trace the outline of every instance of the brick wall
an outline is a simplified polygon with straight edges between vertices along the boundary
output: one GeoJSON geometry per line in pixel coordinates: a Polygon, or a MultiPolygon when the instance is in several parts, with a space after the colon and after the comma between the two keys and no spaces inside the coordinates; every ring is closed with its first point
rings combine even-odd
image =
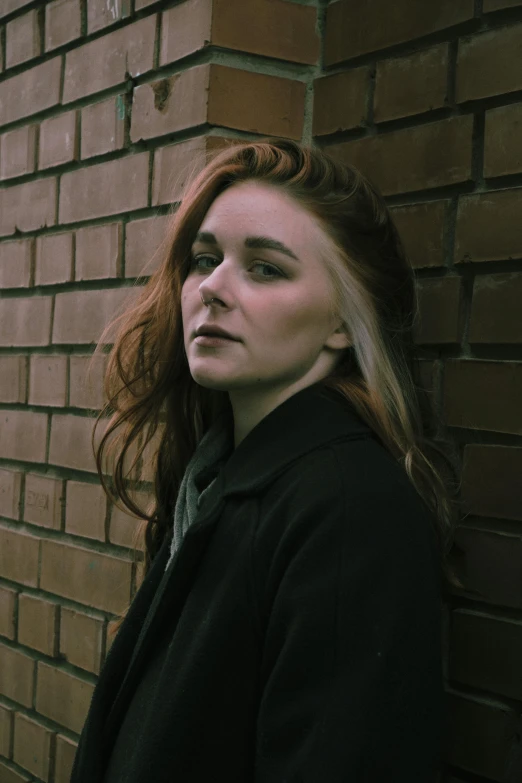
{"type": "Polygon", "coordinates": [[[132,598],[138,576],[131,549],[136,520],[109,506],[97,482],[90,446],[92,416],[100,406],[104,356],[99,357],[87,382],[87,363],[103,328],[155,265],[168,211],[193,163],[223,138],[249,138],[269,134],[312,140],[358,166],[378,183],[391,205],[417,274],[422,312],[416,335],[423,374],[464,458],[463,491],[469,512],[458,532],[460,569],[468,590],[455,592],[448,616],[447,685],[451,724],[446,781],[519,781],[521,776],[522,630],[522,497],[518,478],[522,467],[521,358],[522,325],[518,307],[522,292],[522,3],[505,0],[394,0],[339,0],[330,4],[317,0],[155,0],[0,0],[0,783],[67,782],[76,742],[107,647],[109,622],[132,598]]]}

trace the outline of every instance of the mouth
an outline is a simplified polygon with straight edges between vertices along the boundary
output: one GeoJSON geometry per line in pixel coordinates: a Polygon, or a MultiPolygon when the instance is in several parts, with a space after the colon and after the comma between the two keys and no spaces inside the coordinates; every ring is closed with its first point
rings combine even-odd
{"type": "Polygon", "coordinates": [[[195,337],[194,341],[197,345],[201,346],[210,347],[220,347],[225,345],[229,343],[239,342],[233,338],[227,337],[222,335],[214,334],[202,334],[195,337]]]}

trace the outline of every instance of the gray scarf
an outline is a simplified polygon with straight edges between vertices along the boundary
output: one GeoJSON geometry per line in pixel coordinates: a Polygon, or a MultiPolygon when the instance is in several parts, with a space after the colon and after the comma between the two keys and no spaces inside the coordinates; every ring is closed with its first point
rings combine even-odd
{"type": "Polygon", "coordinates": [[[210,488],[226,460],[233,450],[234,443],[232,429],[227,414],[222,414],[207,431],[200,441],[187,467],[181,483],[175,507],[173,519],[173,533],[170,550],[170,556],[165,571],[169,568],[182,542],[184,535],[194,520],[203,498],[210,488]]]}

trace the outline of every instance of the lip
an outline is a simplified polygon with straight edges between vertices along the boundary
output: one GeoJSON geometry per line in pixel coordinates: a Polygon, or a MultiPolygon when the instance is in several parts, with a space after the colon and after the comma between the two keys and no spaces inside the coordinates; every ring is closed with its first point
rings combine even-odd
{"type": "Polygon", "coordinates": [[[216,325],[210,324],[203,324],[198,327],[195,333],[195,338],[201,337],[224,338],[234,341],[239,341],[239,339],[224,329],[216,325]],[[212,334],[208,334],[209,331],[212,334]]]}
{"type": "Polygon", "coordinates": [[[195,337],[194,342],[198,345],[205,347],[220,347],[233,342],[237,342],[237,340],[219,335],[200,335],[195,337]]]}

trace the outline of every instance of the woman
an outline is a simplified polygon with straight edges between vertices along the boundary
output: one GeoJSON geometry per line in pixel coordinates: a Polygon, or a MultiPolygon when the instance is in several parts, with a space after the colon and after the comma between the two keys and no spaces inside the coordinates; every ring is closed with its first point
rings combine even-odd
{"type": "Polygon", "coordinates": [[[413,371],[411,331],[416,311],[414,280],[389,213],[376,189],[355,170],[335,163],[319,150],[288,141],[270,139],[228,147],[215,155],[191,183],[173,219],[166,257],[121,327],[108,369],[107,389],[112,417],[97,452],[100,477],[110,455],[114,495],[141,517],[126,481],[131,453],[138,468],[153,451],[154,503],[145,528],[145,577],[114,640],[96,688],[75,759],[72,783],[195,783],[213,781],[270,783],[421,782],[434,780],[440,764],[444,724],[441,625],[442,592],[452,579],[446,557],[454,519],[448,485],[433,460],[437,450],[430,440],[413,371]]]}

